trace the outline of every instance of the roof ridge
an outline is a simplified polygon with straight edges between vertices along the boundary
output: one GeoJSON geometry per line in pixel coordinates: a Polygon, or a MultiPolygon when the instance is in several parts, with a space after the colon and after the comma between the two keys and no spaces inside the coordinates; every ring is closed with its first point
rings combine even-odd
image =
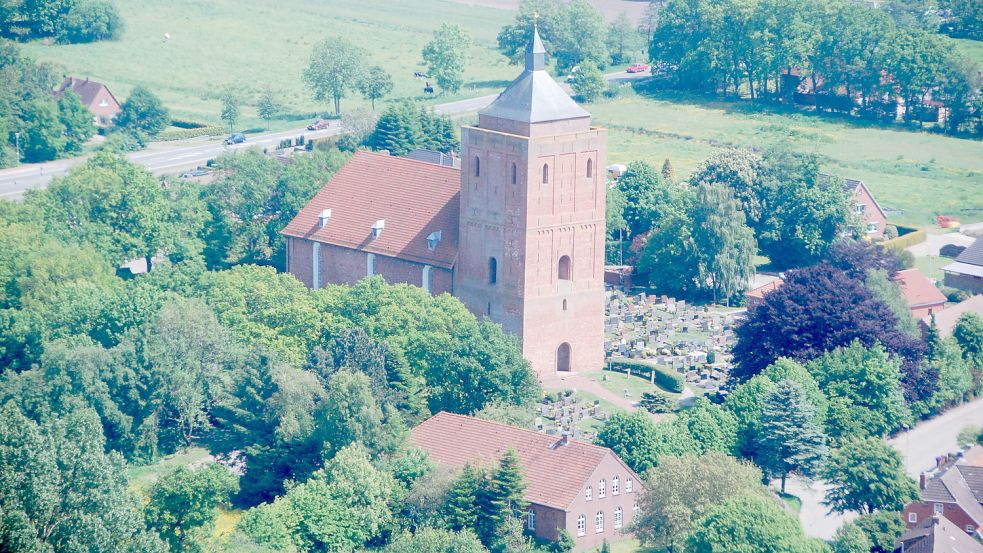
{"type": "MultiPolygon", "coordinates": [[[[456,418],[459,418],[471,421],[477,421],[506,428],[513,431],[520,431],[536,437],[539,439],[550,439],[551,436],[533,430],[486,419],[445,411],[441,411],[426,420],[435,418],[443,414],[456,418]]],[[[571,438],[569,438],[568,443],[573,443],[606,452],[613,452],[610,448],[571,438]]]]}
{"type": "Polygon", "coordinates": [[[385,153],[380,151],[364,150],[357,150],[355,155],[365,154],[388,159],[398,160],[420,164],[424,164],[429,167],[441,167],[456,172],[460,172],[460,168],[458,168],[442,164],[425,161],[402,156],[397,156],[390,153],[385,153]]]}

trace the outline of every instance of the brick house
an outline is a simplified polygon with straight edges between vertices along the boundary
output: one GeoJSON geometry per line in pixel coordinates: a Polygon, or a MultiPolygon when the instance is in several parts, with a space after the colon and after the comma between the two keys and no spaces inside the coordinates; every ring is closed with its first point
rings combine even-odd
{"type": "Polygon", "coordinates": [[[351,283],[373,273],[391,281],[420,285],[434,294],[448,292],[459,298],[476,316],[486,316],[519,339],[523,354],[538,374],[598,369],[603,362],[606,130],[591,125],[591,117],[545,72],[545,51],[537,30],[527,49],[525,69],[490,105],[478,113],[478,125],[462,127],[460,166],[398,158],[379,153],[356,153],[282,232],[287,238],[287,270],[313,289],[332,283],[351,283]]]}
{"type": "Polygon", "coordinates": [[[860,218],[862,229],[870,239],[882,239],[887,222],[887,218],[885,213],[863,181],[851,179],[845,179],[846,190],[851,194],[851,202],[854,213],[860,218]]]}
{"type": "Polygon", "coordinates": [[[947,300],[946,296],[917,268],[898,271],[892,279],[898,286],[909,307],[913,317],[919,319],[942,311],[947,300]]]}
{"type": "Polygon", "coordinates": [[[93,115],[94,124],[98,126],[107,126],[112,123],[113,118],[120,112],[121,108],[120,104],[105,84],[87,79],[80,79],[70,76],[65,78],[59,87],[53,92],[57,100],[67,89],[76,93],[82,102],[93,115]]]}
{"type": "Polygon", "coordinates": [[[964,464],[955,464],[934,478],[928,479],[924,473],[920,478],[921,498],[906,505],[903,512],[903,517],[909,529],[915,528],[922,523],[936,515],[941,515],[970,535],[978,535],[983,524],[983,467],[964,464]]]}
{"type": "Polygon", "coordinates": [[[469,464],[478,467],[494,467],[510,448],[518,455],[526,484],[525,499],[529,504],[525,524],[529,532],[542,539],[556,540],[561,530],[566,529],[574,538],[578,551],[619,539],[638,511],[638,496],[642,489],[640,478],[610,449],[591,444],[456,414],[441,412],[422,423],[411,431],[410,442],[427,452],[436,464],[458,470],[469,464]]]}
{"type": "Polygon", "coordinates": [[[903,533],[896,543],[895,553],[983,553],[983,545],[968,535],[961,529],[942,515],[936,515],[927,519],[903,533]]]}
{"type": "Polygon", "coordinates": [[[943,267],[945,285],[978,294],[983,293],[983,238],[977,238],[975,242],[968,247],[951,263],[943,267]]]}

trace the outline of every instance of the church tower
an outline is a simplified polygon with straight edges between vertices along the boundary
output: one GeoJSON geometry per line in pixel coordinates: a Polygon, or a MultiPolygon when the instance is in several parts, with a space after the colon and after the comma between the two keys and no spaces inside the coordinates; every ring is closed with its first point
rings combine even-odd
{"type": "Polygon", "coordinates": [[[478,316],[486,315],[520,339],[523,353],[540,376],[560,371],[589,371],[603,366],[603,338],[606,130],[591,126],[591,117],[545,71],[545,49],[536,29],[525,53],[525,71],[479,114],[478,125],[462,127],[462,152],[459,254],[454,277],[454,293],[478,316]]]}

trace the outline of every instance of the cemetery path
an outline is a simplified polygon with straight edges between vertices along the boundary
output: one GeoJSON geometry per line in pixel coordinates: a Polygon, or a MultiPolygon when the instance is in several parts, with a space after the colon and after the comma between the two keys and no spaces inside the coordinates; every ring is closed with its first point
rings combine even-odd
{"type": "MultiPolygon", "coordinates": [[[[630,412],[637,410],[637,405],[629,399],[612,392],[604,387],[593,378],[585,374],[573,373],[548,375],[542,379],[543,388],[557,390],[572,389],[589,393],[630,412]]],[[[656,414],[649,414],[656,422],[664,419],[666,415],[656,414]]]]}

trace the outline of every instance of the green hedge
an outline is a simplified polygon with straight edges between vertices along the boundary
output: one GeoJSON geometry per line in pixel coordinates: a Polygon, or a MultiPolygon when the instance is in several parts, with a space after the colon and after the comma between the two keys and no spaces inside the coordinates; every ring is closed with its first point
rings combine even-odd
{"type": "Polygon", "coordinates": [[[171,141],[182,140],[204,136],[220,136],[225,134],[224,128],[219,126],[204,126],[206,127],[192,128],[168,129],[158,134],[155,140],[160,141],[171,141]]]}
{"type": "Polygon", "coordinates": [[[881,246],[894,251],[900,251],[914,245],[919,244],[925,241],[927,232],[925,229],[918,229],[910,227],[898,226],[899,237],[893,239],[884,241],[881,246]]]}
{"type": "Polygon", "coordinates": [[[202,123],[193,121],[177,119],[171,119],[171,126],[183,129],[197,129],[206,127],[211,126],[206,123],[202,123]]]}
{"type": "Polygon", "coordinates": [[[654,379],[656,384],[669,392],[680,393],[684,391],[684,379],[682,375],[675,371],[644,360],[632,359],[613,359],[609,361],[609,370],[626,373],[630,369],[641,377],[648,377],[654,370],[654,379]]]}

